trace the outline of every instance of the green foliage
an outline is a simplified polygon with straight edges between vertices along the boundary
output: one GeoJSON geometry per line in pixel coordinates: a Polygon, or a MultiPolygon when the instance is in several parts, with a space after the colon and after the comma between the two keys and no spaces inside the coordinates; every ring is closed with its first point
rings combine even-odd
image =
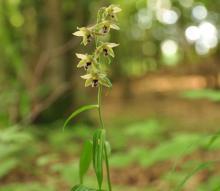
{"type": "Polygon", "coordinates": [[[82,185],[77,185],[79,186],[75,186],[70,190],[73,191],[97,191],[94,189],[88,188],[82,185]]]}
{"type": "Polygon", "coordinates": [[[93,165],[97,178],[99,186],[99,188],[100,190],[102,186],[103,176],[103,156],[105,140],[105,130],[101,129],[99,129],[94,133],[93,140],[93,165]]]}
{"type": "Polygon", "coordinates": [[[107,156],[110,157],[111,153],[111,146],[109,142],[107,141],[105,141],[105,147],[107,152],[107,156]]]}
{"type": "Polygon", "coordinates": [[[13,159],[9,159],[1,161],[0,168],[0,178],[5,176],[6,175],[14,168],[18,165],[19,162],[20,161],[15,158],[11,158],[13,159]]]}
{"type": "Polygon", "coordinates": [[[210,177],[210,179],[208,181],[201,184],[198,190],[201,191],[211,190],[215,191],[219,191],[220,190],[220,186],[219,179],[220,181],[220,176],[212,176],[214,177],[210,177]]]}
{"type": "Polygon", "coordinates": [[[219,102],[220,100],[220,91],[216,90],[206,89],[202,89],[204,90],[195,90],[187,91],[183,93],[182,94],[183,97],[190,99],[207,99],[214,102],[219,102]]]}
{"type": "Polygon", "coordinates": [[[70,121],[71,120],[79,114],[87,110],[89,110],[94,109],[100,107],[97,105],[88,105],[81,107],[75,111],[68,117],[63,126],[63,131],[67,125],[70,121]]]}
{"type": "MultiPolygon", "coordinates": [[[[43,183],[38,182],[38,185],[32,179],[33,184],[22,183],[16,184],[12,184],[8,183],[0,186],[0,191],[10,190],[16,190],[20,191],[33,190],[35,191],[49,189],[47,190],[57,191],[57,185],[60,181],[70,187],[73,183],[77,184],[79,180],[79,170],[78,159],[76,157],[81,149],[80,145],[82,139],[89,139],[93,133],[93,129],[84,125],[77,124],[75,128],[69,129],[62,133],[60,133],[60,129],[51,129],[42,132],[41,129],[37,129],[31,132],[36,136],[39,150],[41,154],[35,153],[32,158],[38,168],[32,169],[32,163],[27,152],[23,153],[27,149],[25,144],[24,149],[17,152],[0,163],[6,167],[13,163],[10,159],[17,159],[16,168],[20,168],[21,164],[19,161],[27,160],[26,165],[26,172],[37,171],[37,177],[44,173],[45,167],[47,173],[44,175],[45,179],[43,183]],[[44,135],[43,139],[40,137],[39,132],[44,135]],[[50,149],[45,153],[45,147],[50,149]],[[51,173],[53,176],[53,183],[51,180],[51,173]],[[48,185],[43,185],[45,181],[48,185]],[[4,163],[8,161],[8,165],[4,163]]],[[[215,135],[215,137],[219,134],[209,135],[202,135],[198,133],[185,133],[179,132],[174,134],[167,139],[166,134],[155,131],[156,136],[149,141],[154,146],[149,146],[148,139],[142,139],[140,146],[135,143],[142,137],[141,133],[133,135],[127,134],[124,139],[126,147],[118,146],[114,144],[112,149],[114,154],[111,157],[110,163],[113,168],[118,170],[122,168],[129,169],[134,166],[140,167],[148,173],[148,168],[150,169],[155,167],[165,161],[171,162],[171,167],[175,162],[178,164],[172,172],[172,166],[164,175],[160,173],[161,177],[160,181],[170,185],[170,189],[175,188],[185,179],[190,172],[203,162],[197,160],[192,163],[191,160],[185,164],[183,164],[182,160],[189,156],[196,156],[196,153],[201,151],[208,152],[206,147],[215,135]],[[163,151],[163,144],[166,145],[167,151],[171,153],[169,154],[163,151]],[[176,153],[172,151],[172,148],[176,148],[176,153]],[[159,142],[155,137],[158,136],[159,142]],[[162,150],[161,154],[157,153],[162,150]],[[178,146],[170,146],[173,144],[178,146]],[[148,145],[144,147],[141,145],[148,145]],[[181,163],[181,169],[179,166],[181,163]]],[[[218,182],[217,172],[215,173],[198,187],[198,191],[212,190],[217,189],[219,183],[218,182]]],[[[126,186],[127,185],[120,186],[116,184],[113,189],[116,191],[125,190],[132,191],[141,190],[156,191],[157,189],[154,184],[149,183],[148,187],[139,188],[139,186],[132,185],[126,186]]],[[[124,125],[123,128],[122,135],[128,128],[130,132],[132,126],[139,129],[142,133],[144,124],[154,124],[159,123],[154,120],[149,120],[145,122],[138,122],[131,125],[124,125]]],[[[89,188],[96,188],[96,179],[91,172],[88,177],[84,181],[84,185],[88,185],[89,188]]],[[[220,146],[219,139],[216,139],[209,148],[210,152],[218,153],[220,146]]],[[[116,125],[111,128],[112,140],[117,141],[114,137],[118,134],[118,126],[116,125]]],[[[10,137],[9,133],[4,140],[13,140],[17,138],[11,138],[10,137]]],[[[26,138],[22,135],[20,140],[21,142],[26,138]]],[[[187,185],[191,178],[191,177],[186,181],[185,185],[187,185]]],[[[192,176],[197,176],[198,171],[192,176]]],[[[103,189],[106,184],[103,182],[103,189]]],[[[15,136],[11,133],[13,137],[18,137],[20,136],[15,136]]],[[[10,148],[8,144],[4,146],[10,148]]],[[[28,146],[32,145],[29,141],[28,146]]],[[[26,132],[28,136],[32,136],[26,132]]],[[[57,124],[58,128],[61,125],[57,124]]],[[[151,125],[155,127],[157,125],[151,125]]]]}
{"type": "Polygon", "coordinates": [[[111,163],[113,166],[120,167],[128,166],[134,163],[137,163],[142,166],[145,167],[151,166],[161,161],[164,161],[170,159],[174,162],[179,158],[187,155],[195,151],[196,149],[201,148],[207,143],[210,138],[210,137],[206,136],[206,137],[195,134],[176,134],[169,140],[167,140],[160,143],[155,147],[153,149],[140,147],[136,148],[133,148],[129,151],[125,153],[118,153],[113,156],[111,160],[111,163]]]}
{"type": "Polygon", "coordinates": [[[209,149],[213,148],[214,145],[215,147],[215,143],[219,141],[220,141],[219,139],[220,135],[220,132],[218,132],[216,133],[210,137],[210,140],[209,138],[208,145],[207,143],[204,147],[207,149],[209,149]]]}
{"type": "Polygon", "coordinates": [[[213,165],[213,162],[208,162],[200,164],[196,167],[196,168],[192,170],[193,171],[188,174],[187,175],[180,183],[176,188],[174,191],[181,191],[188,180],[194,175],[200,171],[208,168],[208,166],[209,168],[212,163],[213,165]]]}
{"type": "Polygon", "coordinates": [[[153,139],[158,139],[163,130],[161,126],[157,120],[153,119],[152,119],[145,122],[136,123],[129,126],[125,129],[124,133],[128,136],[134,137],[138,137],[138,138],[146,140],[147,139],[149,141],[153,139]]]}
{"type": "Polygon", "coordinates": [[[56,190],[52,188],[49,186],[48,186],[41,184],[33,182],[31,183],[14,183],[7,186],[0,186],[0,191],[56,191],[56,190]]]}
{"type": "Polygon", "coordinates": [[[29,151],[31,155],[33,151],[31,151],[32,147],[26,147],[33,141],[33,137],[30,134],[19,129],[19,128],[15,126],[9,128],[0,130],[0,178],[6,175],[19,164],[19,160],[20,160],[25,157],[21,155],[25,153],[27,158],[29,151]]]}
{"type": "Polygon", "coordinates": [[[86,141],[84,144],[82,152],[80,159],[79,173],[80,179],[80,183],[83,184],[83,178],[87,171],[88,171],[92,158],[93,145],[91,141],[86,141]]]}

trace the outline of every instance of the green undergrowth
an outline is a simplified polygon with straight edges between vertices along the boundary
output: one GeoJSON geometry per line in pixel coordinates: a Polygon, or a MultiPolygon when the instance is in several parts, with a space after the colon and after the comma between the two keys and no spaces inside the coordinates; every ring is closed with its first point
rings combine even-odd
{"type": "Polygon", "coordinates": [[[218,90],[206,89],[202,89],[200,90],[189,90],[182,93],[181,96],[188,99],[194,99],[192,100],[201,99],[205,99],[215,102],[219,102],[220,100],[220,91],[218,90]]]}
{"type": "MultiPolygon", "coordinates": [[[[59,190],[56,182],[61,181],[66,187],[70,187],[74,183],[78,183],[78,157],[82,147],[82,140],[91,136],[96,128],[82,124],[77,124],[70,126],[63,132],[61,126],[56,126],[48,127],[42,131],[36,127],[23,128],[17,127],[4,128],[0,130],[0,180],[13,174],[16,169],[33,177],[30,182],[24,183],[19,182],[15,183],[0,184],[0,191],[57,191],[59,190]]],[[[161,174],[161,180],[174,187],[181,183],[192,170],[204,162],[202,157],[188,163],[186,158],[200,152],[205,153],[214,153],[219,151],[220,147],[220,133],[210,134],[206,134],[186,132],[177,132],[167,133],[166,125],[155,119],[148,119],[148,120],[125,124],[118,127],[117,125],[107,127],[109,132],[108,138],[112,143],[112,154],[110,162],[112,169],[128,169],[134,166],[138,166],[143,169],[153,168],[159,164],[166,162],[170,164],[165,174],[161,174]],[[177,168],[181,163],[181,169],[177,168]]],[[[206,182],[202,182],[197,189],[202,191],[211,188],[211,190],[218,186],[218,174],[213,174],[206,182]]],[[[154,191],[151,184],[146,188],[135,188],[135,185],[125,185],[122,187],[116,184],[114,190],[123,190],[134,191],[138,189],[140,191],[154,191]]],[[[94,176],[90,168],[88,176],[85,180],[86,184],[92,187],[97,187],[94,176]]]]}

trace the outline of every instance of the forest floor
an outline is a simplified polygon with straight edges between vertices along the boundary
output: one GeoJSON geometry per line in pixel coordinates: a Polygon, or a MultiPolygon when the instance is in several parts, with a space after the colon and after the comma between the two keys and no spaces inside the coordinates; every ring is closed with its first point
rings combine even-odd
{"type": "MultiPolygon", "coordinates": [[[[219,131],[220,117],[220,103],[209,99],[203,91],[202,96],[194,93],[205,87],[204,80],[201,76],[190,76],[185,77],[179,76],[150,76],[143,79],[137,79],[129,84],[129,91],[127,88],[123,89],[121,84],[116,84],[112,91],[103,97],[104,113],[109,139],[112,144],[111,175],[115,190],[140,191],[169,191],[178,186],[185,177],[200,165],[210,161],[214,161],[220,158],[220,141],[216,140],[214,146],[210,149],[206,148],[213,134],[219,131]]],[[[78,157],[83,139],[90,136],[94,128],[89,128],[84,124],[82,129],[68,130],[64,133],[59,130],[47,130],[48,137],[39,136],[35,142],[38,152],[32,156],[27,155],[22,162],[23,157],[19,160],[19,165],[0,179],[0,191],[48,191],[68,190],[72,184],[77,182],[77,173],[78,157]]],[[[206,168],[199,170],[190,179],[185,186],[185,191],[206,191],[219,190],[220,182],[220,163],[218,161],[206,168]]],[[[88,184],[95,186],[94,174],[90,171],[88,180],[88,184]]],[[[93,120],[97,117],[95,114],[91,113],[93,120]]]]}

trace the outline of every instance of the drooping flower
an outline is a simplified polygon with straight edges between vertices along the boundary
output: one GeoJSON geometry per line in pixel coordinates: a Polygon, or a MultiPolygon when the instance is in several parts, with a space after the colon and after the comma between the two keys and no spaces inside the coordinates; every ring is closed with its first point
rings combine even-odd
{"type": "Polygon", "coordinates": [[[114,57],[114,53],[113,48],[119,45],[115,43],[103,42],[97,36],[103,36],[109,33],[111,29],[120,30],[120,29],[117,25],[117,15],[121,10],[121,8],[115,5],[111,5],[108,7],[104,7],[99,10],[97,16],[97,20],[96,24],[90,27],[77,28],[79,30],[72,34],[83,38],[82,43],[86,45],[93,39],[97,40],[95,43],[96,47],[95,51],[91,54],[75,54],[80,60],[77,66],[79,68],[84,67],[86,71],[86,75],[81,76],[85,81],[85,86],[88,87],[88,86],[97,87],[98,85],[102,85],[107,87],[111,87],[112,85],[105,72],[104,64],[107,59],[109,64],[111,60],[109,56],[114,57]],[[102,61],[102,55],[108,57],[102,61]]]}
{"type": "Polygon", "coordinates": [[[84,27],[80,27],[82,28],[77,27],[78,31],[74,32],[73,35],[82,37],[83,39],[82,43],[86,46],[87,44],[91,42],[93,37],[94,37],[92,29],[93,31],[93,29],[91,26],[90,28],[84,27]]]}
{"type": "Polygon", "coordinates": [[[121,12],[122,10],[119,6],[115,5],[111,5],[105,9],[106,13],[106,18],[114,21],[117,21],[117,13],[121,12]]]}
{"type": "Polygon", "coordinates": [[[91,86],[93,87],[97,87],[98,85],[99,84],[100,84],[107,87],[111,87],[112,85],[109,79],[108,79],[106,74],[98,72],[96,73],[92,72],[92,73],[87,74],[80,77],[86,80],[85,83],[85,87],[91,86]]]}
{"type": "Polygon", "coordinates": [[[100,34],[106,34],[110,32],[110,29],[119,30],[120,30],[119,26],[118,26],[110,21],[106,20],[107,21],[104,21],[96,25],[96,29],[98,30],[100,34]]]}
{"type": "Polygon", "coordinates": [[[95,56],[98,57],[102,54],[104,54],[104,56],[109,56],[109,55],[113,57],[114,57],[114,53],[113,48],[119,46],[119,44],[114,43],[110,43],[106,42],[108,43],[104,43],[98,47],[97,48],[95,52],[95,56]]]}
{"type": "Polygon", "coordinates": [[[95,60],[93,55],[84,54],[80,54],[76,53],[77,58],[81,59],[77,66],[79,68],[84,67],[85,70],[87,70],[92,67],[92,64],[93,66],[96,62],[96,60],[95,60]]]}

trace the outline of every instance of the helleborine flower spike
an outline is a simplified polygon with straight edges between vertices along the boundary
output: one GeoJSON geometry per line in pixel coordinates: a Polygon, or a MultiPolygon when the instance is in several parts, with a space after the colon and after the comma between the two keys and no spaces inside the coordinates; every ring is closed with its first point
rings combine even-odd
{"type": "Polygon", "coordinates": [[[112,29],[117,30],[121,29],[117,25],[117,15],[122,9],[118,6],[114,5],[110,5],[110,6],[99,9],[97,16],[96,24],[90,27],[85,27],[77,28],[79,30],[72,34],[83,38],[82,43],[85,46],[93,40],[95,41],[91,44],[95,46],[92,53],[76,53],[76,57],[80,59],[77,65],[78,68],[83,68],[86,70],[84,75],[80,77],[85,80],[85,87],[98,87],[97,98],[97,104],[87,105],[80,108],[71,114],[64,126],[65,127],[68,121],[80,113],[92,109],[97,109],[99,117],[99,124],[100,128],[95,131],[93,135],[93,139],[86,142],[83,148],[82,153],[79,164],[79,176],[80,184],[73,187],[70,191],[85,190],[100,190],[112,191],[111,178],[110,174],[109,161],[109,157],[110,145],[106,139],[106,133],[103,122],[102,117],[101,107],[102,99],[102,86],[109,88],[113,85],[112,84],[107,75],[106,71],[107,65],[111,62],[111,58],[115,56],[113,49],[120,45],[115,43],[103,41],[104,38],[99,38],[109,34],[112,29]],[[96,175],[98,185],[98,189],[89,188],[84,185],[84,177],[88,170],[91,163],[93,164],[93,168],[96,175]],[[103,188],[104,172],[104,164],[106,168],[107,182],[108,189],[103,188]]]}
{"type": "Polygon", "coordinates": [[[99,84],[107,87],[111,87],[112,85],[106,74],[104,65],[106,60],[110,63],[111,62],[110,58],[115,56],[113,48],[118,46],[119,44],[108,42],[102,42],[100,38],[97,37],[101,36],[106,35],[110,33],[110,29],[119,30],[121,29],[117,25],[116,15],[121,11],[121,7],[114,5],[110,5],[109,7],[105,7],[101,8],[98,12],[97,19],[97,23],[90,27],[83,27],[79,28],[77,27],[78,31],[74,32],[73,35],[83,37],[82,43],[86,46],[93,39],[95,39],[96,45],[94,52],[91,54],[82,54],[76,53],[76,57],[80,59],[79,63],[77,65],[78,68],[82,68],[83,66],[87,73],[81,77],[86,80],[85,87],[91,86],[96,88],[99,84]],[[109,57],[103,60],[102,56],[109,57]]]}

